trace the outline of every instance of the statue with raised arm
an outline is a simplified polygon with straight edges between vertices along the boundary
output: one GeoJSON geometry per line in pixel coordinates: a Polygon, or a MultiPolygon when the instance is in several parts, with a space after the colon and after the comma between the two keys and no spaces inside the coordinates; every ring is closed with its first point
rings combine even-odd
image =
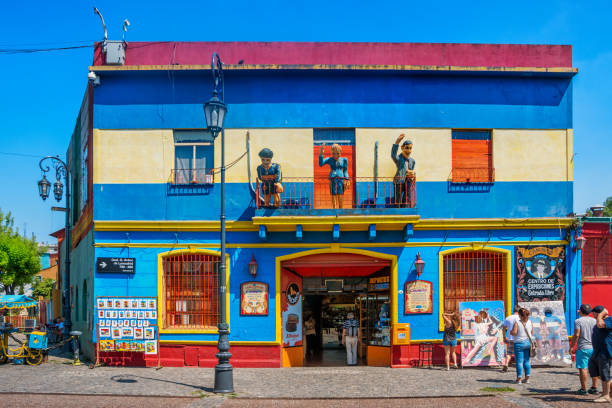
{"type": "Polygon", "coordinates": [[[341,147],[337,144],[332,144],[331,149],[332,157],[324,158],[325,143],[323,143],[320,148],[319,161],[319,166],[329,165],[330,169],[329,177],[330,187],[330,191],[332,198],[332,208],[343,208],[343,197],[345,189],[349,188],[348,163],[348,158],[340,157],[341,153],[341,147]]]}
{"type": "Polygon", "coordinates": [[[279,164],[271,162],[273,155],[272,149],[264,148],[258,153],[262,163],[257,168],[257,177],[261,184],[261,190],[264,196],[264,207],[269,207],[271,196],[274,200],[274,207],[277,208],[280,206],[280,194],[282,191],[282,186],[281,182],[282,178],[281,168],[279,164]]]}
{"type": "Polygon", "coordinates": [[[406,135],[401,133],[393,145],[391,151],[391,157],[395,164],[397,169],[393,180],[394,186],[394,205],[397,207],[410,207],[411,193],[414,185],[416,174],[414,170],[415,166],[415,160],[411,157],[412,145],[412,141],[406,139],[401,146],[401,153],[397,154],[400,144],[406,135]]]}

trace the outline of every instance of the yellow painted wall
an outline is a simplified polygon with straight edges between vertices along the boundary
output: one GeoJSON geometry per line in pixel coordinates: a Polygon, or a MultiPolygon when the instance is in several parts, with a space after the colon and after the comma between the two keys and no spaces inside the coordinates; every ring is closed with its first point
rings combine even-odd
{"type": "MultiPolygon", "coordinates": [[[[286,129],[250,129],[251,167],[253,182],[255,182],[256,169],[260,162],[258,152],[265,147],[270,148],[274,153],[273,162],[280,163],[283,177],[313,177],[313,129],[286,129]]],[[[237,158],[246,151],[246,135],[247,129],[227,129],[225,133],[226,164],[237,158]]],[[[248,182],[247,167],[247,161],[245,157],[233,167],[226,171],[226,182],[248,182]]],[[[215,140],[215,167],[219,167],[221,163],[221,154],[220,137],[215,140]]]]}
{"type": "MultiPolygon", "coordinates": [[[[172,130],[93,130],[93,182],[98,184],[111,183],[167,183],[174,165],[174,142],[172,130]]],[[[573,181],[573,129],[562,130],[493,130],[492,138],[493,152],[493,163],[496,181],[573,181]]],[[[398,135],[405,132],[407,138],[413,141],[413,156],[416,162],[417,181],[446,181],[450,178],[452,161],[452,129],[375,129],[357,128],[356,133],[356,176],[370,178],[374,176],[374,145],[379,142],[378,157],[379,177],[392,177],[395,173],[395,166],[390,157],[390,150],[398,135]]],[[[251,129],[250,134],[251,138],[251,169],[254,182],[260,161],[257,153],[266,146],[274,151],[273,161],[281,165],[284,177],[313,178],[313,129],[251,129]]],[[[227,129],[226,134],[226,165],[239,157],[246,151],[246,129],[227,129]]],[[[242,183],[247,182],[247,160],[244,156],[236,165],[228,169],[226,175],[226,182],[242,183]]],[[[220,153],[221,137],[215,139],[215,167],[220,167],[221,157],[220,153]]]]}
{"type": "Polygon", "coordinates": [[[495,169],[495,181],[573,181],[573,167],[571,160],[573,155],[572,144],[572,129],[568,130],[494,130],[492,135],[493,145],[493,165],[495,169]]]}
{"type": "Polygon", "coordinates": [[[415,160],[415,168],[417,181],[445,181],[450,177],[452,153],[451,148],[451,129],[365,129],[357,128],[356,133],[356,167],[357,177],[365,177],[372,178],[374,174],[374,160],[375,142],[379,141],[378,158],[378,177],[393,177],[396,171],[396,167],[390,156],[392,145],[401,133],[406,133],[406,139],[410,139],[413,143],[412,156],[415,160]]]}
{"type": "Polygon", "coordinates": [[[93,129],[93,183],[99,184],[110,183],[165,183],[169,180],[174,161],[174,140],[172,130],[105,130],[93,129]]]}

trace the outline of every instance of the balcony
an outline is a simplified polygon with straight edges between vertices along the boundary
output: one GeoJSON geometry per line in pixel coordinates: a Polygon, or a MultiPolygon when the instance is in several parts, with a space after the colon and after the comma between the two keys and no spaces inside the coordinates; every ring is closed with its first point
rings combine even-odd
{"type": "Polygon", "coordinates": [[[480,167],[481,168],[459,167],[453,167],[451,175],[451,183],[493,183],[495,180],[495,172],[494,168],[480,167]]]}
{"type": "Polygon", "coordinates": [[[392,177],[380,178],[354,178],[345,184],[345,191],[343,195],[342,208],[334,208],[332,204],[332,198],[330,190],[330,179],[326,177],[284,177],[281,182],[283,191],[280,195],[280,202],[276,204],[271,196],[268,207],[264,201],[264,191],[269,191],[267,186],[258,181],[257,186],[256,202],[257,212],[262,215],[287,214],[322,214],[340,211],[345,214],[402,213],[416,213],[416,181],[398,184],[394,183],[392,177]]]}
{"type": "Polygon", "coordinates": [[[169,183],[175,185],[179,186],[194,185],[210,185],[214,184],[214,171],[211,169],[172,169],[171,174],[169,179],[169,183]]]}

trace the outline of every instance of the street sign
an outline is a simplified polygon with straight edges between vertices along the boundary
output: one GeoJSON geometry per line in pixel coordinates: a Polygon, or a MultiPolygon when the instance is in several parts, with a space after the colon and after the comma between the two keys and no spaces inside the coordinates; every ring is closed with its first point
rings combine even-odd
{"type": "Polygon", "coordinates": [[[102,257],[98,257],[96,264],[96,269],[98,273],[128,273],[132,274],[135,273],[135,258],[120,258],[102,257]]]}

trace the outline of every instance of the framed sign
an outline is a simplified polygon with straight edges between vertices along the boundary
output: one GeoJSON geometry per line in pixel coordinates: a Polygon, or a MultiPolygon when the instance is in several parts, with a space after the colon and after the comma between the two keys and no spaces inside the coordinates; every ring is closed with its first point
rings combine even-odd
{"type": "Polygon", "coordinates": [[[241,315],[255,316],[260,315],[268,315],[268,284],[260,282],[246,282],[241,284],[241,315]]]}
{"type": "Polygon", "coordinates": [[[405,307],[404,314],[413,314],[432,313],[433,309],[432,293],[433,289],[432,282],[419,280],[406,282],[405,287],[405,307]]]}
{"type": "Polygon", "coordinates": [[[97,273],[124,273],[135,274],[135,258],[119,258],[103,257],[99,257],[96,261],[96,269],[97,273]]]}
{"type": "Polygon", "coordinates": [[[515,247],[515,253],[516,287],[516,298],[518,302],[560,301],[565,304],[566,283],[565,250],[565,246],[538,246],[536,247],[515,247]]]}

